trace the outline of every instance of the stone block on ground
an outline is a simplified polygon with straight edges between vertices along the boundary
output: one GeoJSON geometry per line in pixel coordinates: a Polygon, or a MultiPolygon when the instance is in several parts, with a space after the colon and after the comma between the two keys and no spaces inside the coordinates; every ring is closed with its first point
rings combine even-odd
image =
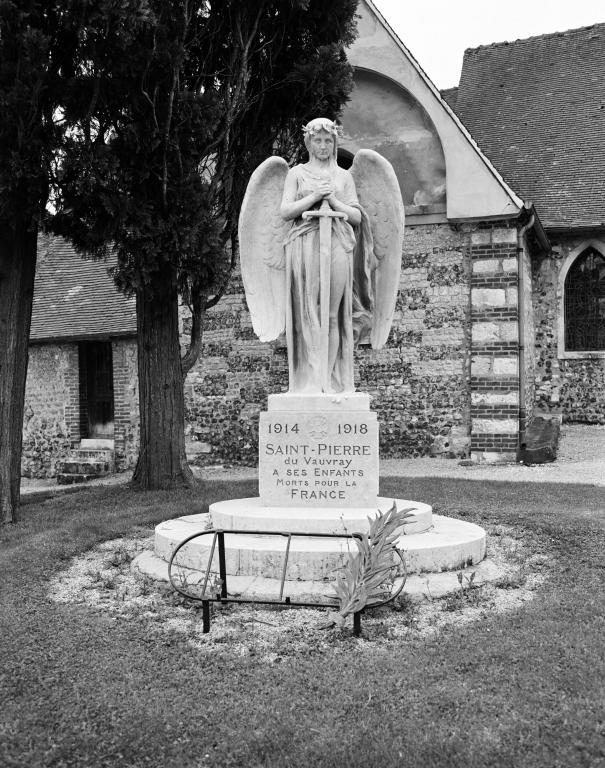
{"type": "Polygon", "coordinates": [[[525,439],[519,450],[519,460],[526,464],[541,464],[556,461],[560,432],[560,423],[557,419],[535,416],[526,430],[525,439]]]}
{"type": "Polygon", "coordinates": [[[56,478],[58,485],[68,485],[84,483],[90,480],[96,479],[99,476],[95,474],[73,473],[58,473],[56,478]]]}

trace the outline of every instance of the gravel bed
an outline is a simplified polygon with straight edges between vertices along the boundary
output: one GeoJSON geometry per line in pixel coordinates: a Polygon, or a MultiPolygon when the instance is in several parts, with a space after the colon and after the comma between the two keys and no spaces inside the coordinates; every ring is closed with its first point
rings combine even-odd
{"type": "MultiPolygon", "coordinates": [[[[181,598],[168,584],[151,580],[133,569],[130,563],[139,552],[152,548],[153,540],[148,529],[137,529],[131,536],[106,542],[76,559],[49,584],[48,598],[57,602],[83,605],[102,612],[116,621],[143,621],[151,634],[177,633],[203,654],[216,652],[258,656],[269,663],[277,662],[282,654],[298,649],[320,648],[335,641],[339,635],[351,636],[351,616],[344,630],[326,628],[330,623],[329,610],[301,608],[286,609],[272,606],[241,604],[214,605],[211,632],[203,635],[200,605],[181,598]]],[[[478,621],[491,613],[512,611],[534,598],[547,576],[551,560],[528,534],[523,539],[509,527],[495,526],[488,530],[488,557],[496,564],[497,577],[493,582],[475,583],[466,570],[458,590],[438,598],[432,596],[429,589],[423,594],[411,597],[404,592],[394,605],[368,611],[363,618],[363,636],[359,642],[373,645],[438,633],[452,626],[478,621]]]]}

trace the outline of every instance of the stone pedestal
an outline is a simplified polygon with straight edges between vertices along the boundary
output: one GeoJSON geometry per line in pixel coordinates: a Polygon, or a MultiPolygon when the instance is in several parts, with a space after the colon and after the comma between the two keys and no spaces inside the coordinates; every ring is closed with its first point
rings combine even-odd
{"type": "MultiPolygon", "coordinates": [[[[289,511],[261,507],[258,498],[249,498],[214,503],[210,510],[213,527],[225,531],[226,568],[229,576],[281,579],[288,537],[270,533],[284,530],[345,534],[367,528],[367,516],[342,520],[332,510],[324,510],[325,518],[313,513],[307,524],[301,515],[294,517],[294,524],[290,525],[289,511]],[[230,534],[232,530],[245,531],[264,530],[264,535],[230,534]]],[[[458,569],[480,562],[485,556],[486,546],[485,530],[475,524],[433,514],[430,505],[397,498],[396,503],[399,509],[412,509],[414,516],[410,525],[406,525],[396,545],[404,555],[407,571],[411,573],[434,572],[458,569]]],[[[287,581],[322,581],[322,590],[333,577],[335,569],[344,564],[350,555],[357,551],[354,542],[346,536],[342,538],[293,537],[289,546],[287,581]]],[[[167,562],[175,548],[187,537],[206,528],[208,515],[192,515],[162,523],[155,528],[155,554],[167,562]]],[[[211,548],[212,534],[193,541],[179,552],[178,565],[198,572],[207,563],[211,548]]],[[[393,499],[378,498],[376,506],[384,512],[393,504],[393,499]]],[[[364,510],[369,514],[376,514],[376,510],[364,510]]]]}
{"type": "Polygon", "coordinates": [[[269,396],[268,410],[260,414],[259,435],[259,486],[261,505],[271,507],[334,507],[343,508],[375,507],[378,490],[378,427],[376,414],[369,410],[369,396],[365,394],[333,395],[320,394],[308,395],[289,393],[269,396]]]}
{"type": "MultiPolygon", "coordinates": [[[[395,503],[399,510],[408,510],[413,515],[402,529],[396,545],[404,554],[408,572],[438,571],[462,568],[480,562],[486,555],[486,531],[474,524],[434,515],[430,505],[414,501],[379,497],[378,434],[377,416],[370,409],[370,397],[362,392],[340,395],[287,393],[269,396],[268,411],[261,413],[259,431],[259,497],[221,501],[210,505],[209,515],[194,515],[160,524],[156,529],[155,556],[165,563],[180,542],[192,534],[210,528],[225,531],[225,556],[227,572],[232,590],[248,589],[250,578],[258,594],[273,593],[283,573],[286,545],[289,553],[286,573],[287,595],[299,592],[303,583],[305,594],[324,593],[337,568],[356,550],[350,534],[369,531],[369,520],[380,511],[384,513],[395,503]],[[339,538],[317,538],[306,534],[330,534],[339,538]],[[287,533],[303,535],[288,539],[287,533]]],[[[179,552],[179,564],[191,570],[192,580],[204,569],[211,550],[211,535],[198,537],[179,552]]]]}

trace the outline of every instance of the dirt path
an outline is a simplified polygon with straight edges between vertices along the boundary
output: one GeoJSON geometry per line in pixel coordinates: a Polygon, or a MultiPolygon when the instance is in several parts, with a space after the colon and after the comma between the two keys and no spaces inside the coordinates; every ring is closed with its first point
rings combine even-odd
{"type": "Polygon", "coordinates": [[[547,464],[527,466],[521,464],[461,466],[456,460],[426,458],[407,460],[386,460],[381,462],[381,476],[436,476],[472,479],[498,480],[512,482],[527,482],[578,483],[605,486],[605,426],[581,425],[563,425],[557,461],[547,464]]]}

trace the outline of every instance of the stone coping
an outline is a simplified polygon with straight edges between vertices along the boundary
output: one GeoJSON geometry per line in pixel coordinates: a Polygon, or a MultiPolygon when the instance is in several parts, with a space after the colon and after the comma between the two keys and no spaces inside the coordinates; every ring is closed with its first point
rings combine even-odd
{"type": "Polygon", "coordinates": [[[298,393],[293,393],[272,394],[268,396],[268,411],[277,411],[281,412],[292,411],[332,411],[345,413],[355,411],[369,411],[371,398],[369,394],[360,392],[327,394],[323,393],[314,394],[298,393]]]}

